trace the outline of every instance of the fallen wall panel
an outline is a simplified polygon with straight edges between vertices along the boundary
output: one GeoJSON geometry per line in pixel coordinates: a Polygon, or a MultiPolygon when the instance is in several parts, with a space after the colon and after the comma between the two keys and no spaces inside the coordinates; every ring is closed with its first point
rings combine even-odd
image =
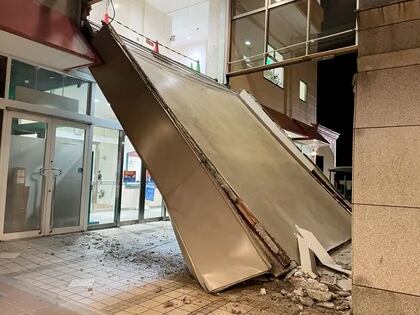
{"type": "Polygon", "coordinates": [[[227,197],[203,166],[200,160],[183,137],[141,75],[109,31],[104,30],[95,37],[94,46],[105,63],[101,66],[92,68],[92,72],[113,108],[131,142],[146,164],[165,200],[185,258],[190,269],[204,288],[210,291],[217,291],[238,282],[272,270],[271,266],[246,225],[241,221],[227,197]]]}
{"type": "Polygon", "coordinates": [[[137,151],[142,157],[154,178],[165,200],[189,267],[203,286],[209,290],[217,290],[269,270],[280,269],[286,266],[289,258],[299,261],[297,241],[294,235],[296,224],[314,234],[328,251],[350,239],[351,226],[349,213],[311,174],[261,122],[237,94],[222,86],[177,64],[146,50],[128,50],[114,32],[106,25],[94,38],[93,45],[103,60],[103,64],[92,68],[92,72],[137,151]]]}

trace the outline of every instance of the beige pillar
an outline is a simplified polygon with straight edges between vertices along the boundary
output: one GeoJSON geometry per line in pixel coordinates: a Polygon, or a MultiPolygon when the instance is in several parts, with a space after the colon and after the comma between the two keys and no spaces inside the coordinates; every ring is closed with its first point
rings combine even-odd
{"type": "Polygon", "coordinates": [[[364,314],[369,315],[420,314],[420,53],[420,0],[403,1],[399,0],[360,0],[360,10],[358,14],[359,30],[359,49],[357,91],[355,110],[354,135],[353,216],[353,306],[355,315],[364,314]]]}

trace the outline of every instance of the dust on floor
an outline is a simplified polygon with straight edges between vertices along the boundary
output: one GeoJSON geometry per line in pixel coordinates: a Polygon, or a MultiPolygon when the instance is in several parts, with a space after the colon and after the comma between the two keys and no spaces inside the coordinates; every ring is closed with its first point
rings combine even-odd
{"type": "MultiPolygon", "coordinates": [[[[0,252],[17,252],[21,255],[13,259],[0,259],[0,282],[19,288],[53,303],[71,309],[80,314],[219,314],[266,314],[301,315],[330,314],[351,314],[351,295],[337,288],[334,283],[342,276],[321,268],[324,283],[309,278],[297,269],[285,281],[267,275],[245,282],[216,295],[205,293],[189,272],[185,264],[169,222],[157,222],[157,223],[141,224],[112,229],[6,242],[0,243],[0,252]],[[85,279],[94,280],[93,287],[68,287],[69,283],[76,279],[85,279]]],[[[346,245],[333,255],[337,262],[347,269],[351,267],[351,246],[346,245]]]]}

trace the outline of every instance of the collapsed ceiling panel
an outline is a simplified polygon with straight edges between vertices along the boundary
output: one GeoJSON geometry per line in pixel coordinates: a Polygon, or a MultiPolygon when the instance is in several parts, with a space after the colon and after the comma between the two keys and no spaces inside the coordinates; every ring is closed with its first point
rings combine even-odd
{"type": "Polygon", "coordinates": [[[163,57],[146,50],[127,48],[111,27],[105,25],[93,40],[93,46],[104,62],[91,70],[138,153],[142,157],[154,178],[167,204],[178,240],[190,269],[203,287],[210,291],[218,291],[228,286],[268,271],[277,274],[285,269],[292,260],[299,261],[298,248],[295,236],[297,225],[313,233],[324,247],[328,250],[349,240],[351,232],[350,214],[330,191],[315,178],[299,159],[296,152],[292,153],[282,139],[274,136],[272,132],[246,101],[237,94],[217,83],[163,57]]]}

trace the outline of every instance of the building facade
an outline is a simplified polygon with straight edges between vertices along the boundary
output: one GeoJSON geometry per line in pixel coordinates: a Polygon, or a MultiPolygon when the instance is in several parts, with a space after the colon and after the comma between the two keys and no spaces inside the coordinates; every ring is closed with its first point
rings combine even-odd
{"type": "MultiPolygon", "coordinates": [[[[21,0],[0,5],[0,89],[1,143],[0,176],[3,183],[0,190],[0,240],[115,226],[143,221],[167,219],[164,203],[153,178],[125,135],[109,104],[86,67],[99,60],[77,28],[83,15],[81,11],[82,1],[34,1],[30,3],[21,0]],[[24,6],[32,14],[26,15],[21,12],[24,6]]],[[[298,57],[320,47],[301,41],[309,24],[313,34],[322,32],[321,26],[322,9],[316,0],[310,5],[317,16],[311,25],[304,14],[309,11],[306,1],[229,1],[219,0],[203,1],[193,0],[177,2],[167,0],[153,1],[113,0],[115,1],[87,1],[92,5],[87,18],[94,28],[99,27],[102,20],[108,20],[119,33],[132,45],[144,45],[230,86],[237,91],[244,89],[250,92],[302,151],[328,175],[328,169],[335,165],[335,141],[339,135],[316,123],[317,64],[315,60],[243,75],[225,76],[234,71],[298,57]],[[298,24],[303,33],[284,34],[284,25],[276,25],[283,20],[287,25],[298,24]],[[258,62],[248,58],[261,52],[265,55],[258,62]],[[286,20],[290,14],[298,19],[292,21],[286,20]],[[239,56],[243,59],[239,63],[233,60],[239,56]]]]}

